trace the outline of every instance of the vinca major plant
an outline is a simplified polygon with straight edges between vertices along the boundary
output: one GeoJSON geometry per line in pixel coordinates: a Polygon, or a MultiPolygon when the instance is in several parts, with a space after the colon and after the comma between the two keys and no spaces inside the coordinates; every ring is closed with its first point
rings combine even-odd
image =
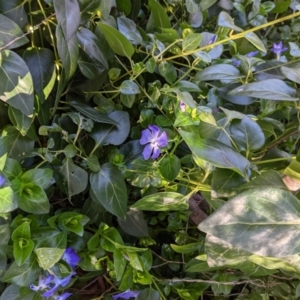
{"type": "Polygon", "coordinates": [[[300,50],[300,0],[29,0],[0,0],[0,300],[77,300],[147,299],[153,300],[242,299],[298,299],[300,295],[300,50]]]}

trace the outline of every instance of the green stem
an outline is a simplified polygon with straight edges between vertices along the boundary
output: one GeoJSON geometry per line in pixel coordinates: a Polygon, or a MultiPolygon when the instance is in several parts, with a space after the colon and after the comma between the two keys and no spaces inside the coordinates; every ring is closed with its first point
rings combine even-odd
{"type": "Polygon", "coordinates": [[[274,159],[264,160],[256,162],[252,162],[257,165],[262,164],[275,162],[288,160],[295,159],[295,156],[291,156],[291,157],[278,158],[274,159]]]}
{"type": "Polygon", "coordinates": [[[153,281],[152,281],[158,291],[160,295],[163,300],[167,300],[164,295],[160,288],[156,282],[154,278],[153,277],[153,281]]]}

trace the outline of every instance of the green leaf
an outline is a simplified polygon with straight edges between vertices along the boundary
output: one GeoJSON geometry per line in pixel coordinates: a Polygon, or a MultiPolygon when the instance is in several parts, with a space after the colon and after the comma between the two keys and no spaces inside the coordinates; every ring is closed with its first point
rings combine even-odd
{"type": "Polygon", "coordinates": [[[129,58],[133,55],[135,50],[131,44],[125,36],[116,29],[110,26],[103,23],[98,23],[97,25],[99,26],[105,37],[109,45],[113,51],[115,53],[121,56],[125,56],[129,58]]]}
{"type": "Polygon", "coordinates": [[[187,210],[188,206],[188,203],[186,197],[181,194],[173,192],[160,192],[162,193],[151,194],[153,195],[146,196],[139,200],[131,206],[131,210],[132,209],[151,211],[176,211],[187,210]]]}
{"type": "Polygon", "coordinates": [[[240,87],[235,88],[228,93],[229,95],[242,96],[248,96],[256,98],[271,100],[299,101],[299,99],[295,97],[296,95],[296,90],[288,85],[283,81],[278,79],[267,79],[260,81],[251,83],[239,86],[240,87]]]}
{"type": "Polygon", "coordinates": [[[144,299],[151,300],[161,300],[160,295],[158,291],[152,288],[145,288],[147,289],[143,289],[138,295],[136,299],[137,300],[146,300],[144,299]]]}
{"type": "Polygon", "coordinates": [[[22,238],[25,239],[31,239],[30,226],[29,222],[24,222],[14,230],[11,237],[14,242],[15,242],[22,238]]]}
{"type": "Polygon", "coordinates": [[[129,80],[124,80],[126,81],[123,81],[120,87],[120,91],[122,94],[129,95],[139,94],[140,92],[139,86],[133,81],[129,80]]]}
{"type": "Polygon", "coordinates": [[[33,121],[33,118],[31,118],[24,114],[19,110],[11,106],[9,106],[8,110],[8,114],[10,119],[13,124],[20,132],[23,136],[25,136],[31,125],[33,121]]]}
{"type": "Polygon", "coordinates": [[[55,78],[56,72],[54,60],[55,60],[54,55],[52,51],[46,48],[41,48],[35,47],[33,48],[27,48],[23,54],[23,58],[27,65],[30,71],[31,75],[33,79],[34,90],[38,97],[40,102],[43,103],[48,97],[54,86],[55,82],[55,78]]]}
{"type": "Polygon", "coordinates": [[[241,152],[242,151],[247,151],[256,150],[260,148],[264,145],[265,141],[265,137],[263,132],[259,125],[254,121],[250,118],[244,115],[241,120],[237,119],[232,120],[230,128],[230,133],[231,137],[241,152]]]}
{"type": "Polygon", "coordinates": [[[293,160],[289,165],[283,172],[286,175],[296,179],[296,180],[300,181],[300,162],[296,161],[298,160],[293,160]]]}
{"type": "Polygon", "coordinates": [[[130,14],[131,10],[131,1],[129,0],[116,0],[117,7],[119,11],[124,12],[124,13],[126,16],[130,14]]]}
{"type": "Polygon", "coordinates": [[[231,244],[236,247],[262,256],[275,257],[283,257],[293,255],[300,253],[299,232],[300,222],[298,213],[300,210],[299,200],[288,191],[273,187],[271,188],[256,188],[245,192],[238,195],[227,202],[198,226],[200,230],[213,235],[231,244]]]}
{"type": "Polygon", "coordinates": [[[283,66],[281,67],[281,71],[287,79],[288,79],[299,84],[300,84],[300,71],[298,69],[290,68],[283,66]]]}
{"type": "Polygon", "coordinates": [[[19,286],[28,286],[36,280],[41,273],[41,270],[38,265],[35,258],[35,257],[30,256],[25,262],[22,266],[18,266],[15,261],[12,263],[9,268],[6,272],[3,279],[2,280],[3,282],[7,282],[15,284],[19,286]]]}
{"type": "Polygon", "coordinates": [[[203,244],[202,242],[198,242],[196,243],[192,243],[184,245],[182,245],[170,244],[171,247],[175,252],[183,254],[193,253],[193,252],[201,250],[202,246],[203,248],[203,244]]]}
{"type": "Polygon", "coordinates": [[[95,60],[102,65],[105,69],[109,68],[107,60],[101,50],[100,42],[96,35],[93,32],[86,28],[82,27],[79,31],[78,29],[77,35],[78,41],[82,50],[90,57],[95,60]]]}
{"type": "Polygon", "coordinates": [[[23,171],[21,166],[16,160],[8,158],[6,161],[5,166],[3,170],[3,174],[11,181],[16,178],[22,175],[23,171]]]}
{"type": "Polygon", "coordinates": [[[17,48],[29,42],[28,38],[25,36],[23,36],[23,33],[19,26],[13,21],[4,15],[0,13],[0,48],[5,47],[6,49],[10,49],[17,48]]]}
{"type": "Polygon", "coordinates": [[[275,6],[271,11],[270,13],[274,13],[278,14],[283,13],[288,9],[292,1],[290,0],[282,0],[274,2],[275,6]]]}
{"type": "Polygon", "coordinates": [[[26,64],[22,59],[22,58],[15,53],[9,50],[3,50],[0,55],[0,79],[1,77],[0,86],[0,99],[10,105],[19,110],[23,113],[29,116],[33,115],[34,107],[33,84],[31,75],[29,70],[26,64]]]}
{"type": "Polygon", "coordinates": [[[155,26],[158,28],[172,28],[172,27],[167,14],[164,9],[159,3],[154,0],[149,0],[149,3],[155,26]]]}
{"type": "Polygon", "coordinates": [[[267,52],[267,51],[264,44],[263,43],[254,32],[250,32],[245,34],[245,38],[259,50],[263,52],[267,52]]]}
{"type": "Polygon", "coordinates": [[[177,77],[177,72],[173,64],[166,61],[164,61],[159,64],[158,68],[160,75],[164,77],[168,83],[172,84],[176,79],[177,77]]]}
{"type": "Polygon", "coordinates": [[[5,187],[0,189],[0,213],[5,213],[10,212],[16,209],[17,207],[17,202],[14,196],[14,194],[12,188],[9,186],[5,187]]]}
{"type": "Polygon", "coordinates": [[[68,199],[71,200],[72,196],[80,193],[86,189],[88,181],[88,173],[83,169],[75,165],[71,159],[67,158],[65,158],[63,162],[63,164],[61,168],[61,174],[62,174],[64,178],[64,182],[66,186],[67,196],[68,194],[68,199]]]}
{"type": "Polygon", "coordinates": [[[93,108],[82,102],[76,101],[74,100],[70,102],[71,106],[84,115],[96,122],[110,124],[117,125],[118,123],[111,119],[106,115],[93,108]]]}
{"type": "Polygon", "coordinates": [[[62,62],[64,68],[64,72],[65,80],[67,80],[71,78],[74,74],[77,68],[77,61],[79,56],[79,52],[78,41],[77,37],[75,34],[71,36],[69,40],[66,39],[63,33],[62,29],[60,25],[56,26],[57,49],[58,52],[62,62]]]}
{"type": "Polygon", "coordinates": [[[32,240],[23,239],[19,239],[19,240],[14,242],[13,247],[14,248],[13,252],[16,264],[19,266],[22,266],[31,254],[34,248],[34,244],[32,240]]]}
{"type": "Polygon", "coordinates": [[[36,253],[39,266],[44,270],[50,269],[52,267],[60,260],[65,251],[65,249],[51,248],[37,248],[39,249],[35,249],[35,253],[36,253]]]}
{"type": "Polygon", "coordinates": [[[128,197],[127,196],[127,189],[123,177],[118,168],[110,163],[107,163],[103,165],[98,173],[92,173],[90,176],[90,180],[91,188],[95,195],[97,200],[106,208],[106,210],[124,220],[126,214],[128,197]]]}
{"type": "Polygon", "coordinates": [[[217,25],[223,27],[229,28],[235,31],[239,32],[243,32],[243,29],[235,25],[233,20],[231,16],[227,13],[224,11],[223,11],[219,14],[218,18],[217,25]]]}
{"type": "Polygon", "coordinates": [[[51,182],[53,175],[53,170],[52,170],[48,168],[43,168],[45,169],[32,169],[25,172],[20,178],[23,182],[29,183],[33,183],[43,189],[46,189],[49,185],[51,182]]]}
{"type": "Polygon", "coordinates": [[[67,246],[67,231],[61,231],[57,229],[55,229],[51,227],[44,227],[40,228],[36,228],[36,229],[32,231],[32,239],[35,243],[36,247],[35,246],[36,249],[41,248],[56,248],[65,249],[67,246]]]}
{"type": "Polygon", "coordinates": [[[9,126],[2,130],[2,138],[4,143],[8,150],[7,151],[8,156],[17,160],[18,161],[22,161],[27,153],[34,148],[34,141],[29,138],[26,136],[22,136],[22,134],[16,129],[12,126],[9,126]]]}
{"type": "Polygon", "coordinates": [[[58,24],[61,26],[64,36],[66,41],[69,41],[76,32],[80,24],[80,8],[77,0],[53,0],[53,3],[55,11],[58,24]]]}
{"type": "Polygon", "coordinates": [[[160,161],[159,166],[160,173],[161,173],[164,178],[170,181],[174,181],[177,176],[180,170],[181,166],[180,160],[177,156],[173,155],[172,156],[168,156],[164,158],[160,161]]]}
{"type": "Polygon", "coordinates": [[[111,119],[117,122],[117,126],[113,125],[103,124],[95,124],[95,125],[92,131],[89,135],[94,139],[96,144],[94,149],[99,147],[101,145],[106,145],[110,144],[115,145],[119,145],[123,143],[127,138],[130,131],[130,125],[129,114],[124,111],[114,111],[108,115],[111,119]]]}
{"type": "Polygon", "coordinates": [[[100,171],[100,167],[98,159],[96,155],[93,155],[85,159],[86,162],[88,166],[91,170],[93,172],[98,172],[100,171]]]}
{"type": "Polygon", "coordinates": [[[5,1],[0,1],[0,13],[3,14],[10,19],[17,23],[20,28],[23,28],[27,23],[27,14],[24,7],[22,0],[11,0],[7,1],[3,0],[5,1]]]}
{"type": "Polygon", "coordinates": [[[243,177],[247,178],[248,170],[250,166],[250,162],[243,156],[239,153],[234,150],[230,147],[216,140],[208,139],[203,139],[202,140],[195,127],[192,132],[182,131],[184,130],[179,130],[180,135],[181,135],[195,156],[200,159],[208,162],[214,166],[222,168],[231,169],[238,173],[243,177]]]}
{"type": "Polygon", "coordinates": [[[113,253],[114,261],[114,270],[116,274],[116,280],[120,281],[121,280],[125,270],[126,269],[127,261],[122,253],[122,252],[124,252],[119,249],[115,249],[113,253]]]}
{"type": "Polygon", "coordinates": [[[131,108],[133,105],[135,101],[136,97],[135,95],[130,95],[122,94],[120,95],[120,99],[122,103],[122,104],[129,108],[131,108]]]}
{"type": "Polygon", "coordinates": [[[227,64],[217,64],[210,66],[201,71],[198,72],[195,77],[195,81],[202,81],[221,80],[234,80],[242,77],[238,69],[235,67],[231,65],[227,64]]]}
{"type": "Polygon", "coordinates": [[[149,235],[147,222],[145,220],[142,212],[140,211],[131,210],[127,212],[125,220],[119,219],[118,218],[118,222],[123,231],[133,236],[141,238],[142,237],[148,237],[149,235]]]}
{"type": "Polygon", "coordinates": [[[187,52],[196,49],[198,47],[199,47],[202,37],[202,35],[198,33],[194,33],[189,35],[185,38],[184,39],[182,43],[182,50],[183,52],[187,52]]]}

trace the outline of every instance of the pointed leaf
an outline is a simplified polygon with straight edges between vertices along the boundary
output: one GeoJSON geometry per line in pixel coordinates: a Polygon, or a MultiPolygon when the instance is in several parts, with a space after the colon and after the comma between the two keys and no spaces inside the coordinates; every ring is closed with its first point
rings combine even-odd
{"type": "Polygon", "coordinates": [[[76,195],[84,191],[87,186],[88,180],[88,173],[83,169],[75,165],[71,159],[67,158],[63,161],[63,164],[61,168],[61,173],[64,177],[66,188],[67,193],[69,200],[70,200],[73,195],[76,195]]]}
{"type": "Polygon", "coordinates": [[[24,7],[22,0],[3,0],[1,1],[0,2],[0,13],[4,15],[15,22],[20,28],[23,28],[27,23],[27,14],[24,7]]]}
{"type": "Polygon", "coordinates": [[[213,65],[206,68],[202,71],[198,72],[195,77],[195,81],[202,81],[221,80],[234,80],[242,77],[238,69],[235,67],[231,65],[227,64],[215,64],[217,65],[213,65]]]}
{"type": "Polygon", "coordinates": [[[110,163],[107,163],[103,165],[98,173],[91,173],[90,180],[91,188],[97,200],[104,206],[106,210],[122,219],[124,219],[126,215],[128,198],[126,185],[122,175],[116,166],[115,166],[110,163]]]}
{"type": "Polygon", "coordinates": [[[273,187],[271,188],[256,188],[245,192],[238,195],[227,202],[198,226],[200,230],[222,239],[236,247],[262,256],[273,257],[282,257],[299,254],[300,252],[300,220],[299,215],[300,207],[299,200],[289,192],[285,190],[273,187]]]}
{"type": "Polygon", "coordinates": [[[12,188],[9,186],[8,186],[0,189],[0,214],[10,212],[16,209],[17,208],[17,204],[12,188]]]}
{"type": "Polygon", "coordinates": [[[254,32],[250,32],[246,34],[245,33],[245,38],[259,50],[263,52],[267,52],[267,51],[264,44],[263,43],[254,32]]]}
{"type": "Polygon", "coordinates": [[[268,79],[243,85],[239,86],[240,87],[235,88],[228,93],[229,95],[242,96],[248,96],[262,99],[273,100],[298,101],[299,99],[295,97],[296,95],[296,90],[288,85],[283,81],[278,79],[268,79]]]}
{"type": "Polygon", "coordinates": [[[134,54],[134,48],[126,37],[116,29],[111,26],[107,25],[103,23],[98,23],[98,25],[103,33],[109,45],[113,51],[115,53],[121,56],[125,56],[129,58],[134,54]]]}
{"type": "Polygon", "coordinates": [[[170,28],[172,27],[167,14],[164,9],[159,3],[154,0],[149,0],[149,3],[151,10],[155,26],[161,29],[162,28],[170,28]]]}
{"type": "Polygon", "coordinates": [[[15,53],[9,50],[3,50],[0,55],[0,79],[1,77],[0,86],[0,99],[10,105],[18,109],[23,113],[29,116],[33,114],[34,108],[33,83],[31,75],[29,70],[25,62],[15,53]]]}
{"type": "Polygon", "coordinates": [[[238,32],[242,32],[243,30],[243,29],[235,25],[233,20],[231,16],[227,13],[224,11],[222,11],[219,15],[217,25],[218,23],[218,26],[226,27],[238,32]]]}
{"type": "Polygon", "coordinates": [[[77,0],[53,0],[53,3],[58,23],[61,27],[66,41],[69,41],[71,38],[76,32],[80,24],[80,8],[77,0]]]}
{"type": "Polygon", "coordinates": [[[0,13],[0,47],[5,47],[6,49],[10,49],[17,48],[29,42],[28,38],[25,36],[23,36],[23,33],[19,26],[13,21],[4,15],[0,13]]]}

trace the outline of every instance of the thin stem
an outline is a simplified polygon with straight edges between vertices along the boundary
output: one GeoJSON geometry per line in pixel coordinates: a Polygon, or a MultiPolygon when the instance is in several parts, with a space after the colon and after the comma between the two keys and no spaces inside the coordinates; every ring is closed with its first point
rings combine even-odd
{"type": "Polygon", "coordinates": [[[291,157],[278,158],[274,159],[264,160],[256,162],[252,162],[257,165],[262,164],[275,162],[282,161],[290,160],[295,159],[295,156],[291,156],[291,157]]]}
{"type": "Polygon", "coordinates": [[[160,288],[156,282],[154,278],[153,277],[153,281],[152,281],[158,291],[160,295],[163,300],[167,300],[164,295],[160,288]]]}

